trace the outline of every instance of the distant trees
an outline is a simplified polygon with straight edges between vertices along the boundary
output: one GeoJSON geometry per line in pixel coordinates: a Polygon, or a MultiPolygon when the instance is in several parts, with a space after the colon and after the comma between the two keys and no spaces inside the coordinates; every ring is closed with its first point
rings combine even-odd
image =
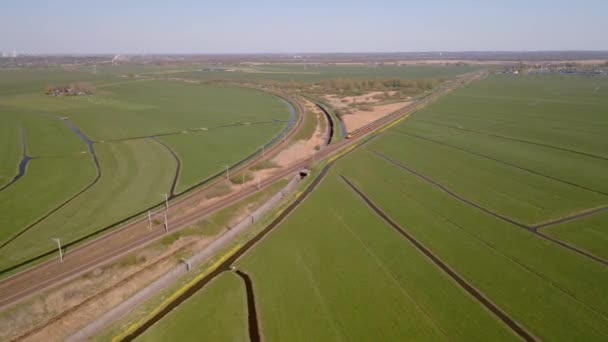
{"type": "Polygon", "coordinates": [[[379,91],[383,92],[390,91],[396,91],[406,93],[417,93],[421,91],[426,91],[432,89],[442,83],[442,79],[429,78],[417,79],[402,79],[398,78],[374,79],[363,80],[347,78],[337,78],[323,81],[317,84],[325,93],[362,93],[374,91],[379,91]]]}
{"type": "Polygon", "coordinates": [[[96,88],[93,83],[87,82],[78,82],[65,85],[58,85],[60,86],[52,85],[45,85],[44,90],[45,94],[49,95],[58,96],[68,96],[87,95],[91,95],[95,92],[96,88]]]}

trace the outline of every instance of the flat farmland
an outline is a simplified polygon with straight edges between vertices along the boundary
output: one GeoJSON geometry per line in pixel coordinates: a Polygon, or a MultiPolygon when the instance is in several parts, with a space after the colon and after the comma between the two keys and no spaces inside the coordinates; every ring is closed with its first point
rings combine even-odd
{"type": "Polygon", "coordinates": [[[155,325],[138,339],[138,341],[190,341],[204,339],[214,341],[248,341],[247,328],[247,317],[245,291],[241,280],[235,274],[224,274],[215,280],[207,287],[178,308],[162,321],[155,325]]]}
{"type": "Polygon", "coordinates": [[[605,340],[608,336],[608,301],[603,293],[608,282],[606,224],[608,205],[608,161],[605,157],[607,108],[604,78],[494,75],[450,93],[336,162],[317,188],[275,230],[234,264],[252,277],[260,333],[268,340],[444,340],[605,340]]]}
{"type": "Polygon", "coordinates": [[[207,72],[198,70],[175,73],[174,76],[202,80],[215,80],[219,79],[230,80],[286,81],[307,82],[315,82],[335,78],[356,78],[363,79],[386,78],[450,78],[480,69],[480,66],[470,65],[457,66],[453,65],[408,65],[398,66],[392,65],[380,66],[358,65],[338,65],[330,66],[308,65],[261,65],[228,67],[226,72],[207,72]]]}
{"type": "Polygon", "coordinates": [[[576,246],[589,251],[594,254],[605,259],[608,259],[608,228],[608,212],[604,212],[577,220],[572,222],[568,222],[541,229],[544,233],[560,240],[569,242],[576,246]]]}
{"type": "Polygon", "coordinates": [[[190,84],[179,82],[132,79],[117,76],[119,71],[93,74],[84,70],[24,70],[1,72],[9,78],[0,82],[0,117],[2,121],[2,155],[0,161],[0,216],[2,223],[0,235],[0,269],[3,275],[12,272],[12,268],[53,249],[53,238],[58,237],[66,244],[110,226],[162,201],[162,194],[171,192],[174,182],[176,194],[214,175],[228,165],[232,165],[254,153],[277,136],[295,116],[288,104],[278,97],[256,90],[231,86],[190,84]],[[96,88],[92,96],[51,96],[44,94],[43,89],[48,84],[62,85],[72,82],[90,82],[96,88]],[[23,152],[31,159],[19,170],[23,152]]]}
{"type": "Polygon", "coordinates": [[[245,270],[251,275],[259,308],[258,314],[264,336],[270,340],[327,340],[358,339],[369,340],[438,339],[459,338],[465,340],[508,340],[516,338],[501,323],[463,291],[410,244],[403,240],[365,206],[334,172],[329,175],[320,186],[277,230],[237,264],[237,268],[245,270]]]}
{"type": "Polygon", "coordinates": [[[285,127],[285,122],[263,121],[253,124],[214,128],[207,131],[194,132],[163,137],[159,138],[176,152],[181,161],[181,170],[177,184],[176,191],[178,193],[183,191],[212,175],[224,171],[226,165],[230,166],[245,158],[253,152],[259,149],[269,141],[268,137],[277,136],[285,127]]]}
{"type": "Polygon", "coordinates": [[[366,150],[357,153],[343,165],[343,174],[357,186],[392,218],[411,233],[518,322],[526,327],[535,335],[543,339],[587,336],[596,339],[608,334],[608,326],[605,318],[608,313],[608,304],[600,293],[608,278],[608,271],[605,266],[554,244],[549,244],[542,239],[521,228],[497,218],[458,200],[416,176],[366,150]]]}

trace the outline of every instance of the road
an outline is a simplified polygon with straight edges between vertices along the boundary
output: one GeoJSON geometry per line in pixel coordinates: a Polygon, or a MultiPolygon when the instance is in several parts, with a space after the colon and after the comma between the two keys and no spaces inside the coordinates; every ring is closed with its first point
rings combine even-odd
{"type": "MultiPolygon", "coordinates": [[[[159,239],[166,234],[161,225],[148,229],[148,219],[144,217],[110,233],[66,252],[63,263],[59,262],[58,258],[47,261],[0,281],[0,308],[14,304],[52,286],[57,286],[99,266],[112,261],[128,253],[159,239]]],[[[169,213],[169,225],[171,232],[186,227],[217,211],[227,207],[258,191],[257,186],[246,187],[220,200],[201,206],[198,211],[187,213],[180,213],[181,209],[187,208],[204,200],[212,185],[220,181],[219,179],[209,185],[171,203],[169,213]]],[[[389,115],[376,121],[372,130],[353,139],[346,139],[322,149],[313,157],[317,160],[327,158],[339,152],[354,146],[379,128],[385,127],[407,114],[416,110],[465,82],[480,78],[479,72],[462,77],[461,81],[453,81],[424,98],[420,99],[389,115]]],[[[294,174],[303,167],[307,167],[313,162],[312,158],[297,162],[283,169],[260,183],[261,189],[280,179],[294,174]]],[[[270,156],[290,140],[286,139],[275,146],[265,155],[270,156]]],[[[261,155],[242,167],[246,168],[260,160],[261,155]]],[[[301,113],[305,112],[301,103],[293,101],[300,107],[301,113]]],[[[301,125],[300,119],[296,128],[289,133],[293,134],[301,125]]]]}

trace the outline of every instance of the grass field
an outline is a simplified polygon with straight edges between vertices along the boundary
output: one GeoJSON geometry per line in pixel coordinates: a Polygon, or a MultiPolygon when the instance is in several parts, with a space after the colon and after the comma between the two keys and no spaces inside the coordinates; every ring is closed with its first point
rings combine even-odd
{"type": "Polygon", "coordinates": [[[5,267],[47,250],[52,243],[51,238],[59,236],[67,241],[74,240],[85,232],[91,232],[111,224],[142,209],[160,202],[162,193],[166,193],[172,181],[175,163],[168,151],[159,144],[151,140],[139,140],[137,141],[97,144],[96,149],[102,163],[101,168],[102,178],[88,190],[0,251],[2,256],[0,266],[5,267]]]}
{"type": "MultiPolygon", "coordinates": [[[[608,336],[608,300],[604,294],[608,278],[606,265],[535,233],[534,226],[608,204],[606,141],[608,98],[604,92],[606,79],[556,76],[512,76],[494,75],[451,93],[337,162],[316,191],[271,234],[236,263],[238,268],[252,276],[260,327],[267,340],[513,340],[517,336],[407,240],[392,229],[339,176],[345,176],[382,211],[527,332],[541,340],[605,340],[608,336]]],[[[542,227],[541,232],[606,260],[606,211],[555,226],[542,227]]]]}
{"type": "Polygon", "coordinates": [[[604,284],[608,279],[608,270],[603,266],[553,244],[549,244],[520,228],[507,223],[454,199],[425,182],[367,151],[361,151],[341,167],[341,171],[351,179],[389,215],[426,245],[483,293],[536,335],[544,339],[551,339],[564,336],[598,338],[608,333],[608,326],[605,318],[608,313],[608,304],[600,294],[604,284]]]}
{"type": "Polygon", "coordinates": [[[235,275],[231,273],[226,273],[215,280],[205,289],[194,296],[187,302],[177,308],[165,319],[152,327],[136,340],[141,341],[193,341],[203,339],[211,341],[248,341],[249,337],[247,333],[247,317],[245,291],[242,281],[235,275]]]}
{"type": "Polygon", "coordinates": [[[284,127],[284,123],[272,122],[266,122],[258,124],[218,128],[205,131],[161,137],[160,140],[168,144],[179,156],[182,162],[182,168],[176,192],[181,192],[214,174],[225,170],[226,165],[230,166],[246,157],[257,150],[269,140],[268,138],[278,135],[284,127]]]}
{"type": "Polygon", "coordinates": [[[17,174],[22,152],[21,140],[23,131],[28,156],[32,157],[23,176],[16,182],[0,192],[0,214],[3,224],[0,234],[0,242],[4,243],[20,232],[26,232],[0,249],[0,270],[52,249],[49,237],[59,237],[66,243],[114,223],[161,201],[161,194],[169,192],[177,171],[177,161],[168,148],[150,138],[155,135],[175,151],[181,164],[176,193],[196,184],[253,153],[283,130],[291,116],[288,105],[277,97],[255,90],[231,86],[199,85],[168,81],[134,80],[118,76],[127,72],[172,72],[164,68],[99,68],[97,75],[83,67],[71,70],[0,70],[0,118],[4,124],[1,128],[0,188],[11,181],[17,174]],[[65,84],[78,81],[90,81],[98,87],[92,96],[48,96],[42,92],[46,84],[65,84]],[[62,117],[67,117],[94,145],[102,176],[96,181],[95,163],[86,144],[62,117]],[[182,134],[186,130],[193,130],[188,134],[182,134]],[[40,218],[44,219],[31,227],[40,218]]]}
{"type": "Polygon", "coordinates": [[[408,243],[403,241],[357,199],[333,173],[314,194],[269,237],[237,266],[247,271],[253,279],[264,336],[271,340],[339,340],[359,339],[363,340],[446,339],[450,336],[470,340],[506,340],[514,338],[502,325],[437,269],[408,243]],[[321,209],[329,206],[333,207],[331,211],[321,209]]]}
{"type": "MultiPolygon", "coordinates": [[[[92,182],[95,177],[95,170],[88,155],[81,155],[73,157],[52,157],[30,160],[27,171],[27,176],[21,179],[10,187],[0,192],[0,215],[5,223],[0,233],[0,241],[4,243],[9,238],[33,223],[42,216],[48,213],[92,182]]],[[[5,257],[1,249],[0,253],[5,257]]]]}
{"type": "Polygon", "coordinates": [[[583,249],[587,250],[600,257],[608,260],[608,213],[604,212],[599,214],[593,215],[577,221],[565,223],[543,229],[543,232],[551,236],[559,239],[563,241],[569,242],[583,249]]]}
{"type": "MultiPolygon", "coordinates": [[[[0,129],[0,188],[11,181],[18,171],[18,165],[21,158],[22,151],[21,140],[21,127],[17,124],[6,119],[0,129]]],[[[0,111],[2,111],[1,106],[0,111]]]]}
{"type": "Polygon", "coordinates": [[[203,80],[243,80],[276,81],[314,82],[334,78],[431,78],[437,77],[448,78],[480,69],[479,66],[452,66],[437,65],[377,66],[355,65],[322,66],[300,65],[258,65],[254,66],[239,66],[229,69],[233,71],[217,72],[189,71],[174,74],[179,77],[203,80]]]}

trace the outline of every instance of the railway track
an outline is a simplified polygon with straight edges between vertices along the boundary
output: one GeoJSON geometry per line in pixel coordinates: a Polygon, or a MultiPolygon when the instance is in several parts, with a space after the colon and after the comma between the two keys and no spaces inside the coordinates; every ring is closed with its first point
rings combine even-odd
{"type": "MultiPolygon", "coordinates": [[[[41,291],[68,281],[103,264],[108,263],[130,252],[157,240],[166,234],[164,228],[159,226],[148,229],[147,218],[143,217],[123,227],[77,247],[67,250],[63,263],[56,259],[51,259],[24,271],[0,281],[0,308],[13,304],[41,291]]],[[[384,130],[410,113],[414,112],[460,85],[481,77],[480,72],[463,76],[460,82],[453,81],[448,85],[442,87],[432,94],[413,103],[366,126],[359,134],[327,146],[312,157],[293,164],[260,183],[261,189],[308,166],[316,160],[327,158],[337,153],[354,147],[371,133],[384,130]]],[[[217,211],[229,206],[256,192],[258,188],[254,186],[249,186],[198,210],[169,220],[171,231],[186,227],[217,211]]],[[[223,179],[214,179],[207,187],[187,194],[171,203],[169,217],[179,208],[184,208],[203,199],[210,188],[223,179]]],[[[285,139],[266,151],[265,157],[271,156],[286,144],[289,139],[285,139]]],[[[241,166],[236,172],[243,170],[263,159],[261,154],[241,166]]],[[[279,97],[288,98],[299,107],[300,113],[305,113],[303,105],[280,93],[279,97]]],[[[302,121],[301,114],[295,129],[291,130],[288,138],[300,128],[302,121]]]]}

